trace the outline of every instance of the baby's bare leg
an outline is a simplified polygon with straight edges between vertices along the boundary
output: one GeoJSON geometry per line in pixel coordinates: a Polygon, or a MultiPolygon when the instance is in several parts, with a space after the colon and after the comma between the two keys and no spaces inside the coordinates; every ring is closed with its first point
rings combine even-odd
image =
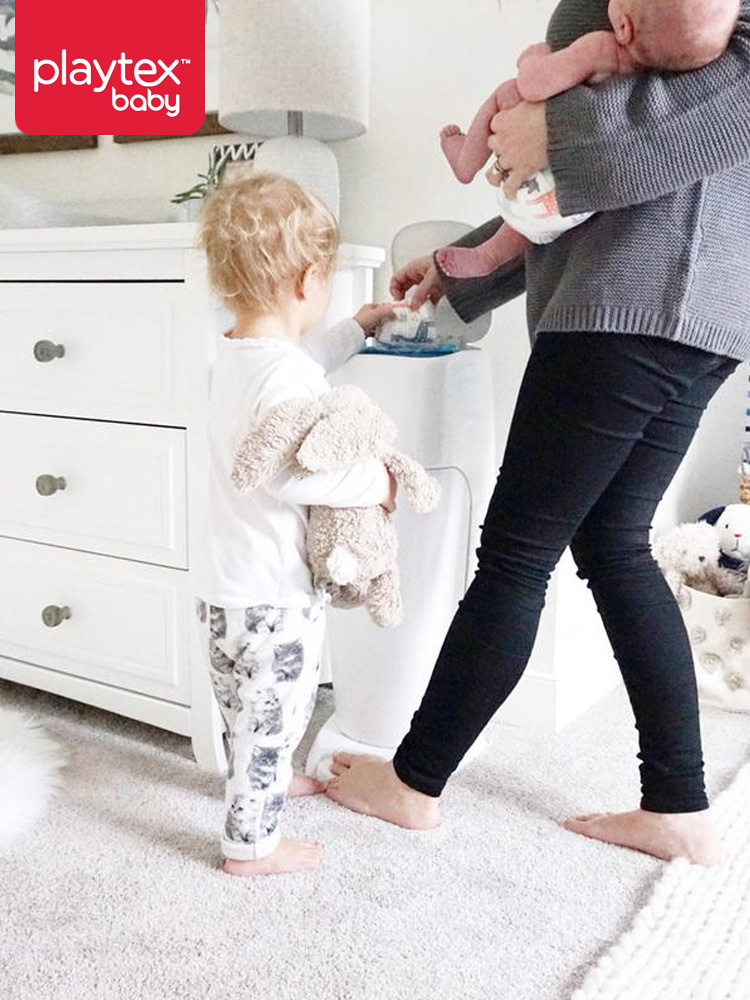
{"type": "Polygon", "coordinates": [[[506,224],[503,224],[495,235],[479,247],[447,247],[440,250],[436,256],[438,264],[444,273],[451,277],[458,278],[480,277],[490,274],[502,265],[524,254],[530,245],[529,241],[506,224]]]}
{"type": "Polygon", "coordinates": [[[457,125],[446,126],[441,133],[441,147],[457,179],[462,183],[469,184],[490,158],[490,152],[487,143],[491,133],[491,123],[497,113],[516,106],[521,99],[514,79],[504,83],[484,102],[465,136],[457,125]]]}

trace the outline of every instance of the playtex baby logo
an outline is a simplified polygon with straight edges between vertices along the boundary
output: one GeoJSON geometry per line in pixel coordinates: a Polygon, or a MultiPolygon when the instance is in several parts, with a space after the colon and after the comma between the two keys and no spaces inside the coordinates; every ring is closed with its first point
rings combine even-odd
{"type": "Polygon", "coordinates": [[[16,0],[16,125],[26,134],[84,134],[191,135],[202,127],[205,116],[205,0],[153,0],[144,10],[133,3],[109,3],[102,0],[78,0],[73,8],[56,0],[16,0]]]}

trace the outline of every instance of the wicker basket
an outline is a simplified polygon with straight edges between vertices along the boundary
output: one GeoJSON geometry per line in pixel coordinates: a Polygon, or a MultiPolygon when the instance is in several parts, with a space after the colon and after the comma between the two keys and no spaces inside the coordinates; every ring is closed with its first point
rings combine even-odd
{"type": "Polygon", "coordinates": [[[681,591],[679,603],[688,631],[696,672],[699,694],[701,701],[735,711],[750,712],[750,598],[731,598],[715,596],[684,586],[681,591]]]}

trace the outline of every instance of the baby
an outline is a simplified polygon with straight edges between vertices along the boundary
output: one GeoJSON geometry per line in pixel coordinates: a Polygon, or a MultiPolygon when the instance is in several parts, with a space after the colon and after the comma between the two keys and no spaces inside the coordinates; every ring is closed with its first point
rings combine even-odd
{"type": "MultiPolygon", "coordinates": [[[[455,125],[447,126],[441,133],[441,146],[457,178],[463,183],[470,183],[489,158],[488,140],[494,116],[523,102],[543,102],[577,85],[601,83],[613,77],[648,70],[685,71],[703,68],[724,52],[732,36],[739,14],[739,0],[610,0],[608,13],[613,30],[588,33],[558,53],[541,43],[526,50],[518,60],[519,78],[503,83],[481,107],[466,135],[455,125]]],[[[437,263],[447,275],[458,278],[484,276],[525,252],[530,243],[546,244],[590,218],[590,214],[560,216],[552,172],[548,169],[527,181],[513,200],[503,195],[502,186],[508,175],[498,158],[486,177],[498,190],[500,212],[506,222],[490,240],[475,248],[447,247],[437,252],[437,263]]]]}
{"type": "Polygon", "coordinates": [[[324,630],[325,596],[315,589],[305,553],[308,505],[339,507],[383,505],[389,512],[394,509],[395,485],[379,461],[364,461],[338,472],[313,474],[298,480],[288,468],[264,488],[241,495],[230,479],[234,458],[241,441],[272,407],[288,399],[314,400],[330,391],[324,374],[364,348],[365,340],[393,312],[390,306],[366,306],[328,332],[304,335],[325,316],[330,299],[340,231],[326,207],[292,181],[272,174],[257,174],[224,182],[205,204],[200,232],[212,284],[234,315],[234,326],[220,338],[212,377],[209,416],[210,482],[209,524],[200,568],[200,596],[196,609],[204,631],[210,680],[226,727],[230,748],[222,845],[226,873],[243,876],[310,869],[321,860],[320,844],[281,839],[279,824],[286,797],[324,792],[324,785],[292,773],[292,756],[308,724],[315,703],[324,630]]]}

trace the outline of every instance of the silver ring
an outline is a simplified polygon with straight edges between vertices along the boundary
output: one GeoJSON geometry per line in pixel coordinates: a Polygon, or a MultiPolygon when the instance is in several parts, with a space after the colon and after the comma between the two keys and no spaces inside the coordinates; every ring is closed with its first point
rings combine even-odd
{"type": "Polygon", "coordinates": [[[504,180],[508,178],[511,174],[511,170],[503,166],[500,160],[500,156],[496,156],[495,162],[493,166],[493,169],[496,174],[504,180]]]}

